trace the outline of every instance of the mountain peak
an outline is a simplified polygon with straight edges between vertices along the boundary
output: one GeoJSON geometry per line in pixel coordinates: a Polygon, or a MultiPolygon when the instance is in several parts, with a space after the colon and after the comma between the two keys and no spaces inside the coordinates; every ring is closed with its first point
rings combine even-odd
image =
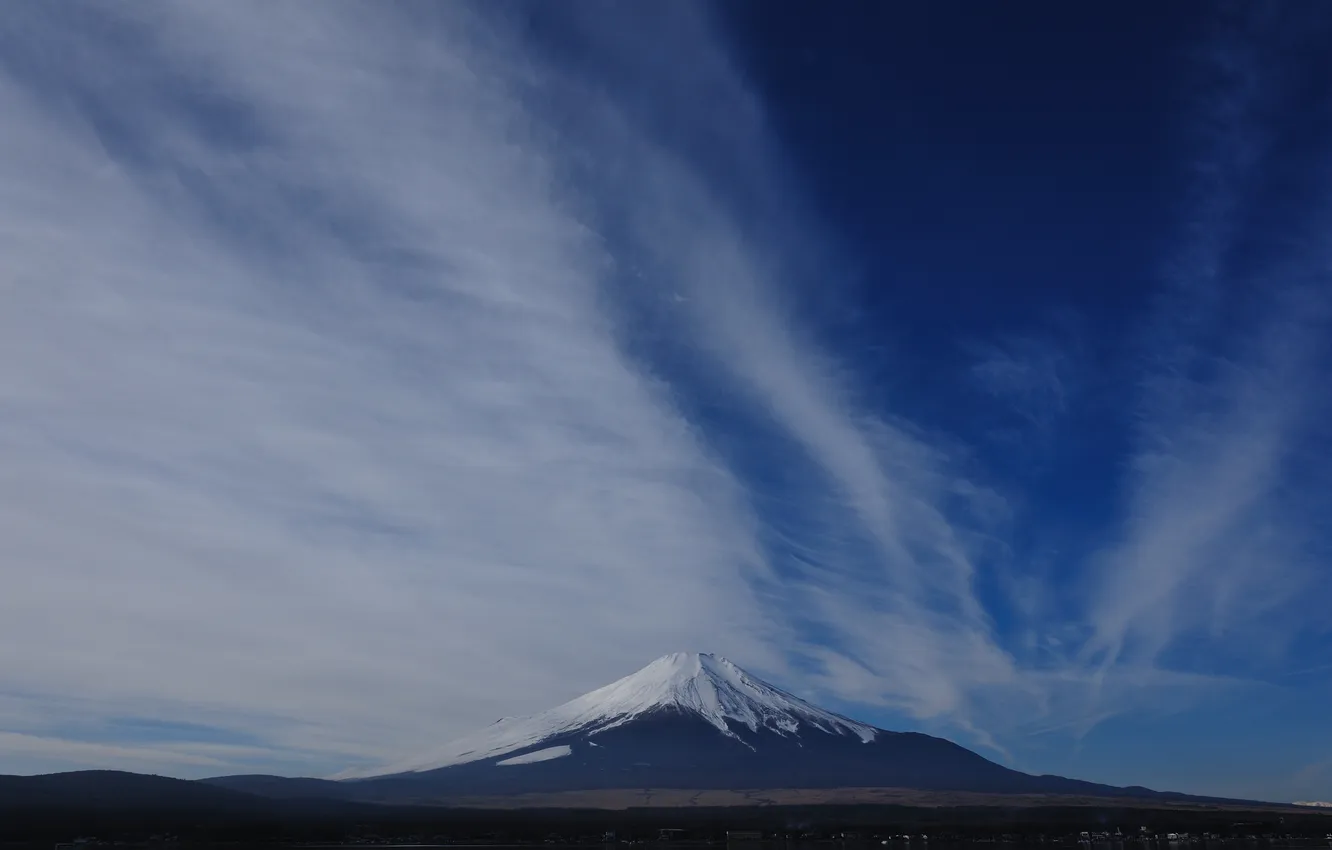
{"type": "Polygon", "coordinates": [[[498,757],[571,736],[587,739],[645,716],[668,710],[693,716],[709,723],[723,735],[744,742],[740,732],[767,732],[786,737],[798,737],[803,729],[838,736],[851,736],[867,743],[873,741],[880,730],[819,708],[759,679],[723,657],[709,653],[679,652],[659,657],[636,672],[548,711],[525,718],[506,718],[473,735],[453,741],[441,749],[411,760],[374,771],[349,771],[336,778],[349,778],[425,771],[498,757]]]}
{"type": "Polygon", "coordinates": [[[725,658],[710,653],[678,652],[659,657],[638,671],[586,696],[601,695],[602,699],[618,704],[630,702],[639,710],[670,704],[682,706],[681,700],[688,704],[689,700],[684,694],[692,687],[697,687],[699,682],[733,681],[749,676],[742,669],[725,658]]]}
{"type": "Polygon", "coordinates": [[[686,675],[697,674],[707,665],[716,663],[731,664],[727,660],[711,653],[689,652],[676,652],[664,655],[654,660],[634,674],[635,676],[652,671],[661,674],[665,673],[686,675]]]}

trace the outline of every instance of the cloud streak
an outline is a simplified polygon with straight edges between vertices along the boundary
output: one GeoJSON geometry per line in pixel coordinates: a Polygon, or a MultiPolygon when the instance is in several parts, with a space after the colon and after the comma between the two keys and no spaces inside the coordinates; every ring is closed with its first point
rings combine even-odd
{"type": "MultiPolygon", "coordinates": [[[[1281,28],[1270,21],[1246,20],[1240,34],[1218,38],[1201,69],[1214,85],[1203,123],[1213,131],[1211,149],[1198,165],[1197,202],[1191,228],[1159,304],[1157,320],[1144,339],[1147,366],[1141,390],[1129,504],[1121,542],[1107,553],[1090,618],[1095,632],[1084,653],[1102,656],[1102,663],[1155,664],[1184,641],[1205,633],[1216,650],[1235,643],[1286,639],[1289,631],[1272,621],[1299,589],[1321,584],[1311,560],[1309,501],[1317,491],[1305,491],[1295,464],[1318,432],[1320,384],[1328,364],[1328,257],[1322,233],[1332,211],[1322,199],[1291,220],[1279,222],[1278,251],[1254,249],[1247,208],[1279,165],[1275,160],[1283,129],[1263,122],[1283,92],[1276,80],[1282,65],[1262,53],[1281,41],[1281,28]]],[[[1326,195],[1326,163],[1311,168],[1326,195]]]]}
{"type": "Polygon", "coordinates": [[[598,298],[608,259],[592,234],[563,209],[552,170],[513,91],[520,68],[465,42],[484,23],[463,12],[422,34],[408,22],[347,5],[323,9],[187,6],[130,12],[33,10],[7,23],[7,45],[35,32],[67,40],[74,65],[35,63],[0,82],[0,97],[17,130],[4,139],[5,251],[4,534],[9,547],[0,667],[7,686],[36,693],[81,695],[122,716],[261,711],[271,716],[275,749],[325,742],[324,759],[389,755],[559,694],[569,696],[668,647],[702,642],[745,657],[762,628],[745,577],[763,570],[737,486],[654,382],[623,355],[598,298]],[[88,116],[133,115],[115,128],[88,116]]]}

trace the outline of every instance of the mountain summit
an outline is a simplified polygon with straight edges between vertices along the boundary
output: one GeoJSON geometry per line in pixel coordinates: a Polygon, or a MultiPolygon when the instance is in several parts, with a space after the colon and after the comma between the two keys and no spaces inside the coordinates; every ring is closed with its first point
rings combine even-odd
{"type": "Polygon", "coordinates": [[[923,734],[886,731],[827,711],[759,679],[724,658],[710,654],[678,653],[659,658],[639,671],[557,707],[529,717],[503,719],[482,730],[406,760],[377,769],[344,772],[336,782],[265,777],[224,777],[209,781],[222,786],[270,796],[331,796],[374,802],[446,802],[469,797],[643,788],[709,790],[882,788],[977,792],[989,794],[1070,794],[1125,797],[1175,797],[1140,788],[1119,788],[1053,776],[1035,776],[1006,768],[952,742],[923,734]]]}

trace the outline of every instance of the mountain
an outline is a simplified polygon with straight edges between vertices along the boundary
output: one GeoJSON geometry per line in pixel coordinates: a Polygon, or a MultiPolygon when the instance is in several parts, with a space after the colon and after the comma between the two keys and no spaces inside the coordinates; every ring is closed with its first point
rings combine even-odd
{"type": "Polygon", "coordinates": [[[158,810],[199,809],[226,811],[245,811],[269,806],[268,801],[259,796],[191,781],[159,776],[107,770],[89,770],[32,776],[0,775],[0,810],[64,807],[74,804],[87,809],[111,809],[118,810],[150,807],[158,810]]]}
{"type": "Polygon", "coordinates": [[[873,741],[880,730],[823,710],[755,678],[727,660],[710,654],[678,653],[660,658],[633,674],[544,713],[524,718],[504,718],[480,732],[454,741],[441,748],[377,770],[347,771],[334,778],[340,779],[424,772],[492,759],[506,767],[515,758],[528,763],[573,755],[573,746],[602,747],[609,732],[647,722],[655,729],[664,719],[686,720],[692,725],[703,724],[711,734],[756,752],[757,735],[764,732],[795,740],[804,732],[852,738],[862,743],[873,741]]]}
{"type": "Polygon", "coordinates": [[[726,659],[709,654],[679,653],[659,658],[636,673],[548,711],[525,718],[505,718],[476,733],[380,769],[340,773],[338,783],[258,777],[223,777],[210,782],[235,790],[280,797],[321,796],[379,802],[442,802],[467,797],[639,788],[714,790],[761,789],[902,788],[1000,794],[1046,794],[1148,798],[1184,798],[1143,788],[1121,788],[1054,776],[1035,776],[1006,768],[950,741],[922,734],[887,731],[829,712],[757,678],[726,659]]]}

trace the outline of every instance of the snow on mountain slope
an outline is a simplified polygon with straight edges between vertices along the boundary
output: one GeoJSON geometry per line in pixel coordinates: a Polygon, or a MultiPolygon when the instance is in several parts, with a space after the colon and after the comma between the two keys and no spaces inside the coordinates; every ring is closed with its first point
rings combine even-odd
{"type": "Polygon", "coordinates": [[[508,766],[541,762],[563,757],[571,754],[572,748],[566,744],[516,756],[496,762],[496,766],[508,766]]]}
{"type": "Polygon", "coordinates": [[[590,736],[611,729],[650,712],[669,708],[696,715],[716,727],[720,733],[739,739],[737,729],[764,730],[785,736],[797,736],[811,730],[830,735],[853,736],[866,743],[873,741],[879,730],[822,709],[754,677],[726,659],[709,654],[677,653],[660,658],[633,674],[548,711],[525,718],[505,718],[478,733],[453,741],[440,749],[383,768],[346,771],[334,779],[363,778],[424,771],[489,759],[532,747],[557,736],[575,733],[590,736]]]}

